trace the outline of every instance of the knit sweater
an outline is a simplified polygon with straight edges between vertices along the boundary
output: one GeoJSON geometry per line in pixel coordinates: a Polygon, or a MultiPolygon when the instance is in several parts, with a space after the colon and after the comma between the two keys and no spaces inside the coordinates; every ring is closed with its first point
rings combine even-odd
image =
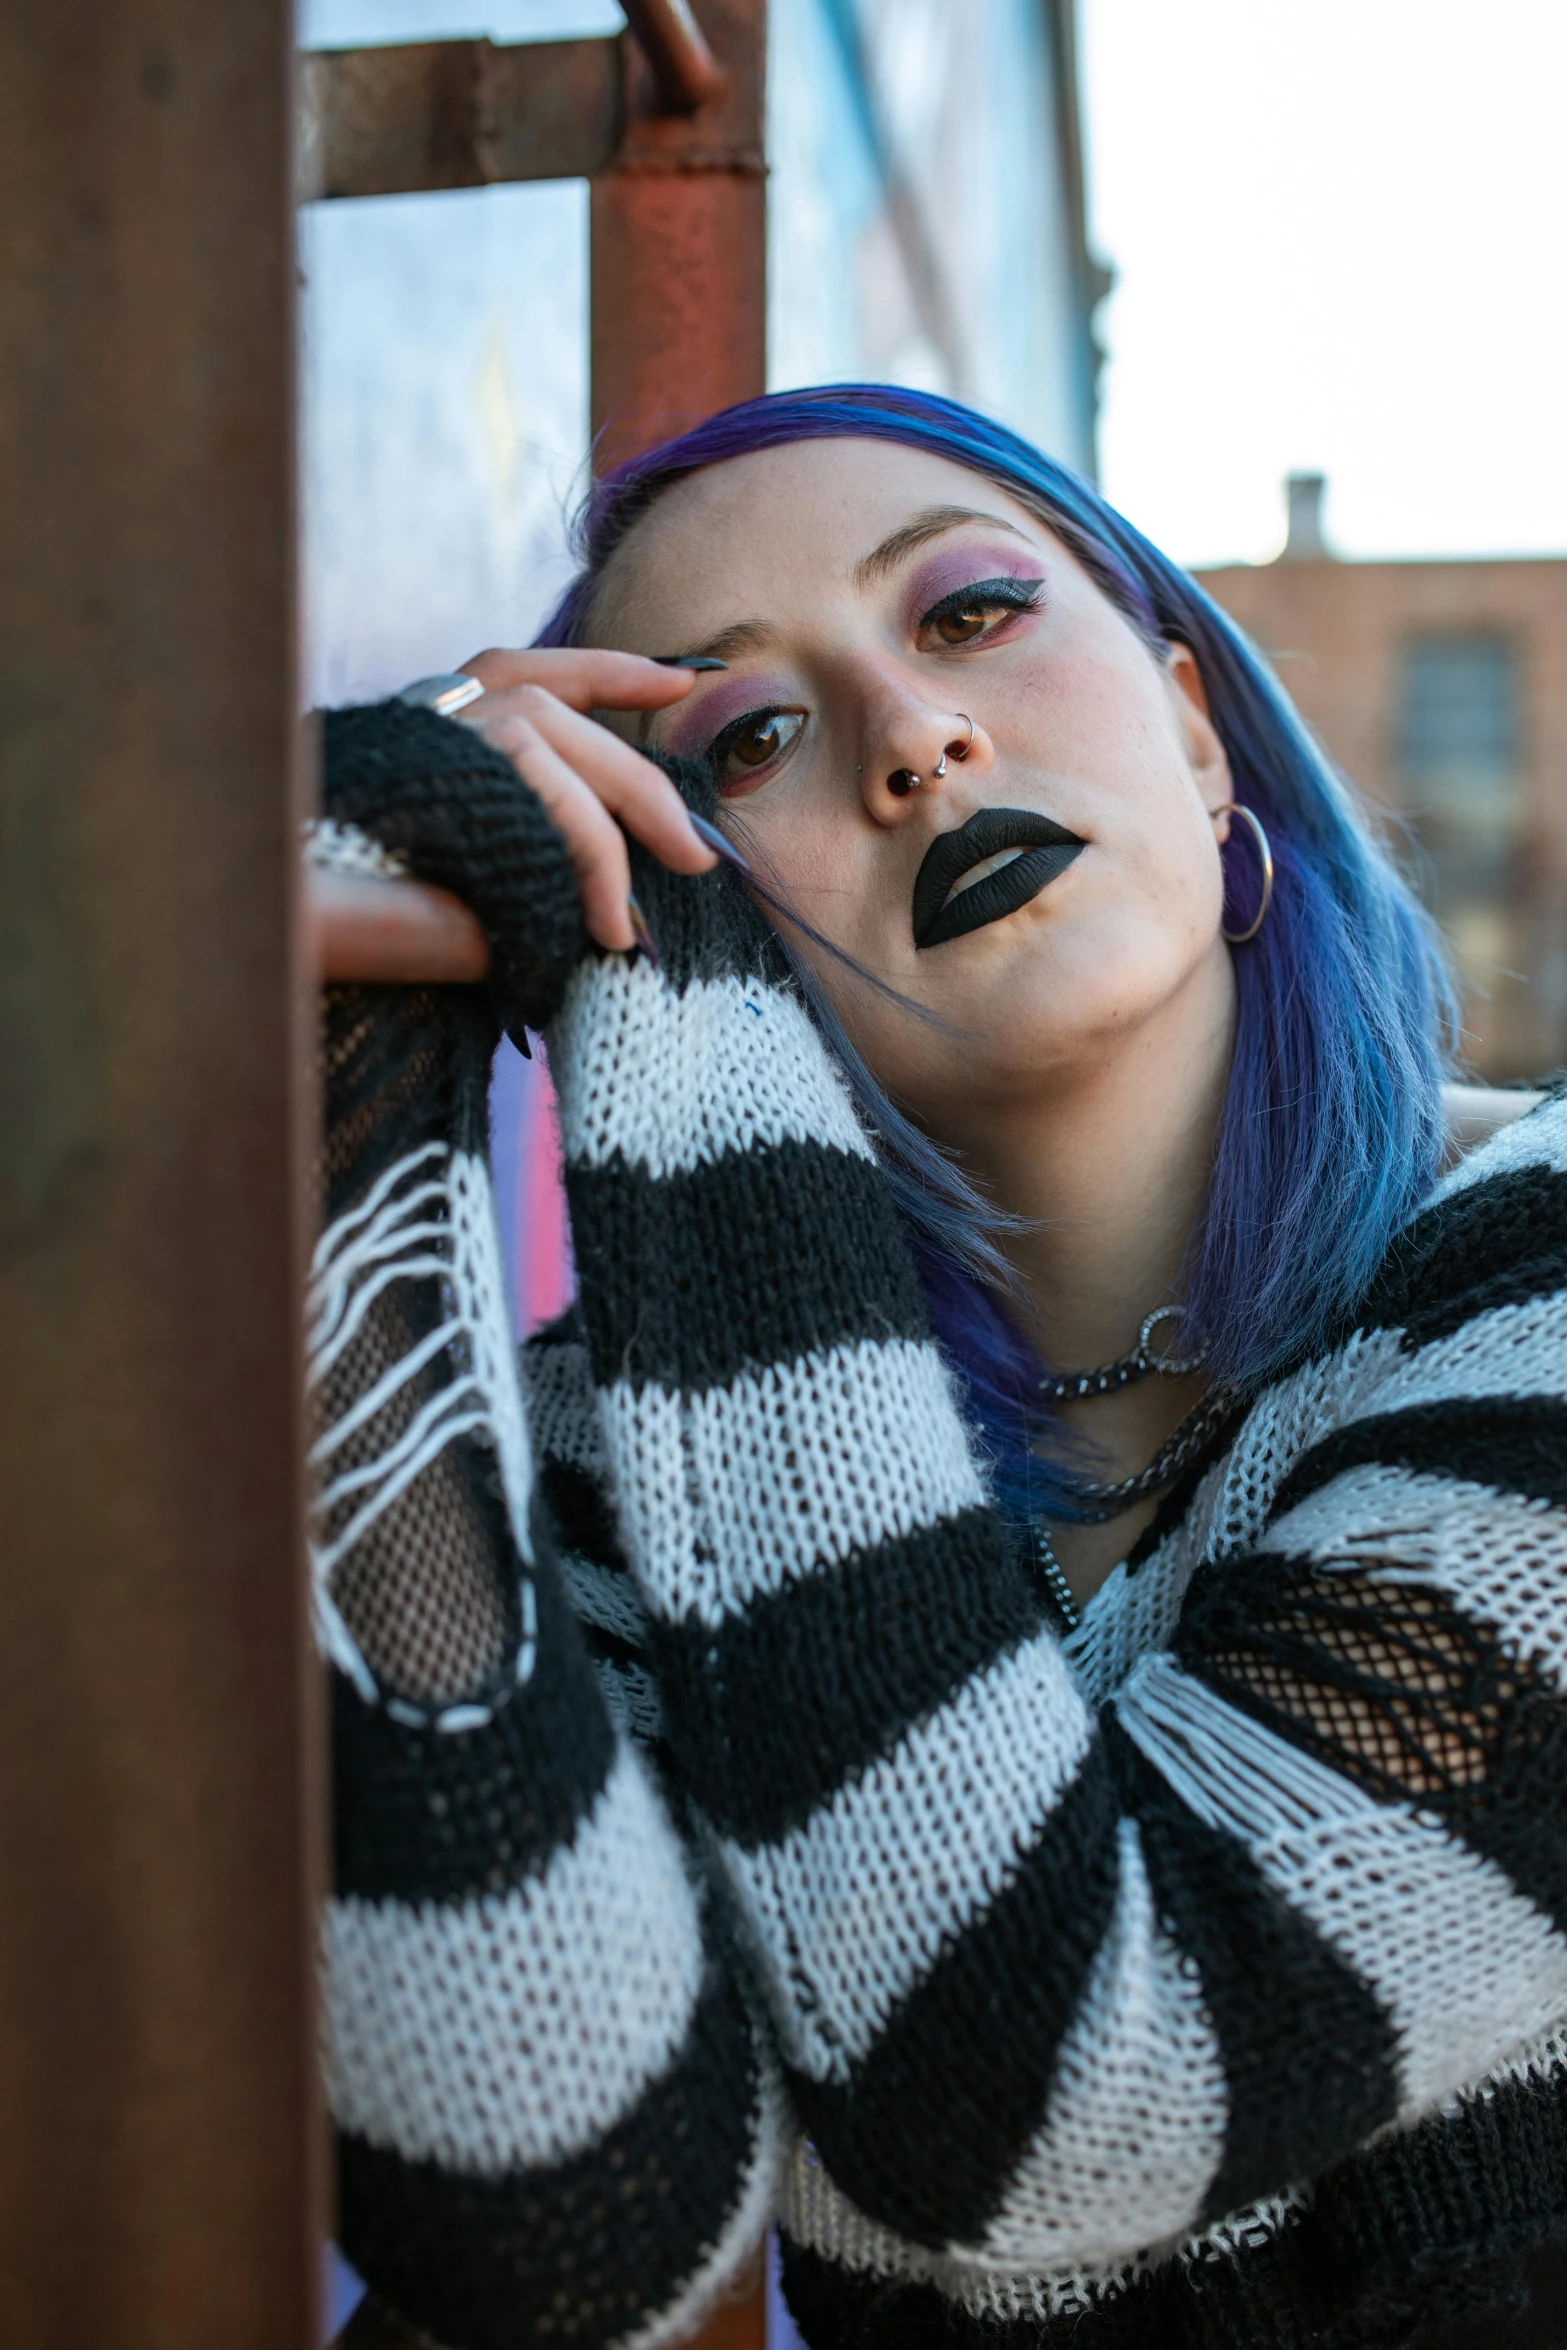
{"type": "MultiPolygon", "coordinates": [[[[728,871],[681,881],[637,860],[661,964],[584,952],[529,971],[525,938],[506,938],[509,1014],[549,1021],[580,1289],[575,1313],[527,1350],[525,1410],[503,1374],[477,1136],[477,1040],[437,1137],[371,1145],[337,1184],[321,1264],[337,1295],[459,1294],[464,1244],[476,1303],[461,1339],[420,1318],[336,1387],[324,1418],[361,1448],[349,1472],[399,1496],[363,1533],[362,1485],[318,1513],[318,1579],[336,1692],[338,1884],[326,1936],[328,2078],[342,2139],[346,2245],[383,2295],[452,2345],[672,2339],[777,2199],[789,2297],[811,2350],[1233,2344],[1268,2350],[1404,2341],[1422,2314],[1503,2297],[1507,2261],[1567,2218],[1567,1105],[1553,1098],[1450,1173],[1402,1234],[1340,1342],[1253,1397],[1067,1634],[1000,1517],[868,1136],[760,918],[728,871]],[[449,1569],[445,1513],[460,1488],[472,1584],[492,1592],[488,1649],[449,1569]],[[386,1385],[441,1365],[439,1396],[380,1428],[386,1385]]],[[[395,712],[329,722],[329,808],[486,908],[496,866],[525,853],[478,838],[464,871],[425,862],[417,810],[452,793],[428,720],[416,755],[395,712]]],[[[455,1059],[456,1010],[387,996],[382,1088],[455,1059]]],[[[493,762],[482,781],[518,832],[528,795],[493,762]]]]}

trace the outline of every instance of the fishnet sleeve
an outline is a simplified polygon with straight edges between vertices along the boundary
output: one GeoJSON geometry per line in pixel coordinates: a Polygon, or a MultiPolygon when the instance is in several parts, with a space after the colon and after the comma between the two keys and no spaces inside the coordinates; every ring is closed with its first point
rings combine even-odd
{"type": "Polygon", "coordinates": [[[1210,1686],[1385,1803],[1418,1805],[1463,1828],[1514,1800],[1546,1801],[1567,1830],[1567,1806],[1541,1773],[1549,1753],[1562,1754],[1564,1727],[1553,1664],[1567,1602],[1567,1513],[1456,1479],[1418,1477],[1371,1463],[1355,1481],[1360,1492],[1383,1488],[1388,1520],[1380,1532],[1354,1498],[1327,1491],[1306,1525],[1287,1514],[1253,1560],[1227,1563],[1188,1603],[1177,1652],[1210,1686]],[[1337,1536],[1331,1518],[1339,1497],[1345,1522],[1337,1536]]]}
{"type": "MultiPolygon", "coordinates": [[[[464,2350],[547,2341],[588,2350],[635,2335],[651,2347],[686,2330],[755,2248],[770,2200],[777,2125],[737,1975],[661,1797],[613,1724],[564,1591],[553,1536],[535,1493],[530,1437],[506,1312],[485,1157],[489,1068],[498,1026],[484,990],[328,988],[323,1005],[322,1223],[306,1305],[313,1481],[311,1544],[320,1645],[332,1672],[334,1884],[322,1923],[322,2033],[329,2104],[337,2127],[339,2238],[377,2301],[425,2339],[464,2350]]],[[[355,846],[339,815],[320,849],[334,857],[355,846]]]]}
{"type": "Polygon", "coordinates": [[[474,1098],[483,1101],[493,1025],[470,991],[331,988],[325,995],[323,1033],[326,1101],[323,1188],[330,1215],[312,1286],[315,1554],[327,1642],[364,1690],[430,1710],[499,1692],[514,1675],[532,1610],[512,1521],[526,1516],[520,1408],[510,1408],[487,1356],[505,1334],[483,1326],[491,1271],[481,1136],[465,1132],[474,1098]]]}

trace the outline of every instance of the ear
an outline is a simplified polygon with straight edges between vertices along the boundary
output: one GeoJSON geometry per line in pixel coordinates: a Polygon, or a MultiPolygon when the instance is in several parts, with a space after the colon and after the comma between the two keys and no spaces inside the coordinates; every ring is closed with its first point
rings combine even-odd
{"type": "Polygon", "coordinates": [[[1194,780],[1205,807],[1216,820],[1216,837],[1221,844],[1228,837],[1229,817],[1216,815],[1234,796],[1227,754],[1211,719],[1205,684],[1195,656],[1189,647],[1176,639],[1168,643],[1165,671],[1194,780]]]}

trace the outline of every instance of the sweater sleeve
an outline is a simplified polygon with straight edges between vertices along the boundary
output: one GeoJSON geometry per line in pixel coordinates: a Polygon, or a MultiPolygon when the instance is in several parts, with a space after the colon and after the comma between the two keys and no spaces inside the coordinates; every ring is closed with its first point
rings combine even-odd
{"type": "Polygon", "coordinates": [[[485,932],[491,955],[490,994],[501,1024],[516,1036],[525,1027],[541,1028],[557,1008],[567,977],[589,948],[578,892],[564,841],[534,793],[521,783],[510,761],[468,726],[392,700],[324,712],[321,721],[326,816],[330,824],[358,829],[402,870],[456,892],[469,905],[485,932]]]}
{"type": "MultiPolygon", "coordinates": [[[[329,988],[325,1001],[325,1225],[312,1266],[307,1332],[315,1485],[311,1540],[320,1644],[329,1667],[333,1748],[333,1884],[322,1925],[324,2061],[338,2144],[340,2240],[377,2298],[425,2336],[460,2350],[513,2350],[530,2343],[655,2345],[683,2336],[758,2245],[775,2186],[776,2107],[719,1914],[686,1853],[649,1771],[610,1716],[566,1597],[553,1536],[535,1490],[532,1447],[505,1311],[485,1159],[488,1073],[497,1030],[482,990],[329,988]]],[[[363,867],[375,853],[357,826],[379,814],[360,792],[350,822],[328,766],[326,853],[363,867]]]]}
{"type": "Polygon", "coordinates": [[[573,1307],[526,1343],[519,1353],[534,1445],[537,1486],[558,1541],[565,1588],[611,1716],[661,1773],[669,1764],[646,1607],[618,1537],[588,1352],[579,1312],[573,1307]]]}
{"type": "Polygon", "coordinates": [[[1399,1314],[1261,1408],[1231,1456],[1244,1501],[1217,1506],[1190,1605],[1121,1686],[1093,1694],[988,1501],[883,1180],[841,1080],[730,873],[681,883],[641,867],[637,885],[661,948],[661,968],[599,961],[577,974],[551,1037],[586,1335],[620,1540],[646,1608],[675,1774],[708,1826],[745,1922],[803,2119],[836,2185],[870,2217],[923,2245],[1008,2270],[1122,2256],[1308,2179],[1387,2123],[1429,2111],[1567,2014],[1566,1851],[1567,1491],[1563,1486],[1567,1146],[1555,1110],[1525,1218],[1487,1241],[1502,1303],[1441,1288],[1456,1261],[1439,1222],[1421,1242],[1429,1314],[1399,1314]],[[1285,1492],[1268,1486],[1281,1425],[1300,1470],[1285,1492]]]}

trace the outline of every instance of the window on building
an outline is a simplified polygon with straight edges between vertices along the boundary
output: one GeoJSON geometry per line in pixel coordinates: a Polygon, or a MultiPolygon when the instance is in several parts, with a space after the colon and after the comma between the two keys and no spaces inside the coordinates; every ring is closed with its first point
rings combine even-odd
{"type": "Polygon", "coordinates": [[[1405,645],[1400,703],[1400,762],[1409,781],[1440,785],[1461,781],[1478,785],[1503,782],[1515,775],[1519,757],[1518,649],[1506,635],[1419,636],[1405,645]]]}
{"type": "Polygon", "coordinates": [[[1433,902],[1463,955],[1468,931],[1477,961],[1507,959],[1494,939],[1482,955],[1477,924],[1494,926],[1508,894],[1521,829],[1521,665],[1516,642],[1502,633],[1426,634],[1407,640],[1402,650],[1396,708],[1397,750],[1408,810],[1426,852],[1433,902]]]}

